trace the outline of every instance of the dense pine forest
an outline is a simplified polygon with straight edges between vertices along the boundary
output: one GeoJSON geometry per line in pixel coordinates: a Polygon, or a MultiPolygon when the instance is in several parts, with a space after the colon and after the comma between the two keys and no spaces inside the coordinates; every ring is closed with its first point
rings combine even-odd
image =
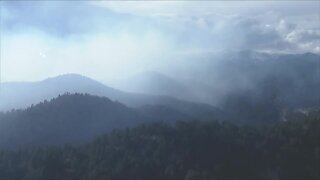
{"type": "Polygon", "coordinates": [[[268,127],[237,126],[227,122],[207,121],[199,121],[177,122],[173,125],[165,123],[151,123],[120,130],[115,130],[97,138],[93,141],[82,145],[71,145],[44,147],[15,150],[1,150],[0,155],[0,179],[320,179],[320,113],[315,113],[304,119],[277,123],[268,127]]]}

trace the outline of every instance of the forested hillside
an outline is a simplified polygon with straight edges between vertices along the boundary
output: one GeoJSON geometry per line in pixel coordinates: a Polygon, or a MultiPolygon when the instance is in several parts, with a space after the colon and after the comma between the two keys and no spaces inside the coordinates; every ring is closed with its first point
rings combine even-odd
{"type": "Polygon", "coordinates": [[[174,126],[162,123],[157,123],[121,130],[115,130],[87,144],[78,146],[51,147],[12,151],[0,151],[0,179],[118,179],[291,179],[320,179],[320,157],[320,116],[318,114],[305,120],[279,123],[269,128],[239,127],[229,123],[191,121],[187,122],[178,122],[174,126]]]}
{"type": "Polygon", "coordinates": [[[0,114],[0,147],[5,148],[11,148],[37,146],[70,143],[79,143],[87,141],[96,136],[109,131],[115,128],[121,128],[133,126],[143,122],[147,122],[152,120],[136,111],[118,102],[116,102],[104,97],[92,96],[84,94],[65,94],[49,101],[45,101],[39,104],[30,107],[24,110],[13,110],[10,112],[0,114]]]}
{"type": "Polygon", "coordinates": [[[61,145],[67,143],[83,143],[97,136],[115,129],[130,127],[138,125],[142,123],[161,122],[173,123],[177,121],[204,120],[210,120],[219,119],[216,117],[222,117],[223,113],[209,105],[200,104],[188,102],[188,103],[177,101],[174,106],[154,105],[148,105],[137,108],[131,108],[119,102],[110,100],[109,98],[76,93],[72,94],[66,93],[48,101],[46,100],[36,105],[33,105],[27,109],[13,110],[3,113],[0,112],[0,148],[8,148],[31,147],[49,145],[61,145]]]}

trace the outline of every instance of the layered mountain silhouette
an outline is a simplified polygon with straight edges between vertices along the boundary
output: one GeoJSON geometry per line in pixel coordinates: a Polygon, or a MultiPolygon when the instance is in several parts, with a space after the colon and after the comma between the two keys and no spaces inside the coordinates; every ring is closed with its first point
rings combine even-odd
{"type": "Polygon", "coordinates": [[[4,111],[7,110],[25,108],[32,104],[36,104],[42,101],[53,98],[61,94],[67,93],[86,93],[96,95],[108,95],[108,97],[124,97],[127,95],[125,93],[106,86],[92,79],[76,74],[68,74],[46,79],[42,81],[36,82],[13,82],[3,83],[1,87],[0,96],[1,101],[0,104],[0,110],[4,111]]]}
{"type": "Polygon", "coordinates": [[[210,105],[202,103],[198,103],[180,100],[169,96],[158,96],[124,92],[104,85],[92,79],[76,74],[67,74],[48,79],[38,82],[21,82],[3,83],[0,92],[0,110],[5,111],[13,109],[19,109],[27,107],[45,100],[51,99],[59,95],[66,93],[89,93],[87,94],[102,96],[110,98],[111,100],[118,101],[130,107],[138,107],[146,105],[160,105],[169,107],[187,114],[197,119],[205,110],[205,113],[213,115],[215,118],[224,114],[218,109],[210,105]]]}
{"type": "MultiPolygon", "coordinates": [[[[49,101],[46,100],[36,105],[29,107],[24,110],[14,110],[0,114],[0,147],[7,147],[12,148],[62,144],[69,143],[79,143],[87,141],[97,136],[112,130],[134,126],[142,123],[161,122],[173,123],[177,121],[181,121],[194,120],[191,115],[166,106],[154,105],[147,105],[136,109],[128,107],[118,102],[107,99],[109,98],[75,93],[77,94],[66,94],[59,96],[49,101]]],[[[213,115],[207,115],[213,120],[213,115]]]]}
{"type": "Polygon", "coordinates": [[[122,103],[129,107],[137,108],[146,113],[151,113],[153,118],[164,119],[163,117],[158,118],[154,114],[174,114],[178,117],[186,117],[190,119],[209,119],[214,118],[225,119],[227,113],[227,118],[238,122],[251,123],[266,123],[283,119],[284,114],[289,110],[320,107],[320,56],[312,53],[298,54],[271,54],[248,51],[229,53],[222,53],[206,59],[185,61],[184,68],[176,71],[184,78],[175,78],[156,72],[146,72],[133,77],[130,81],[129,87],[123,88],[133,92],[127,92],[112,88],[90,78],[75,74],[69,74],[51,78],[38,82],[11,82],[2,84],[0,92],[0,111],[7,111],[13,109],[21,109],[58,96],[67,92],[72,93],[86,93],[105,97],[122,103]]]}

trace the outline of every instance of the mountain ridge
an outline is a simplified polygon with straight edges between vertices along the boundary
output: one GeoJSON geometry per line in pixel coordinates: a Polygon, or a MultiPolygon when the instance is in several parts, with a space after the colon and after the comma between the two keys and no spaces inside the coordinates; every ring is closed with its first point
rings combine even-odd
{"type": "MultiPolygon", "coordinates": [[[[219,120],[213,115],[221,112],[212,112],[213,114],[206,114],[206,106],[201,108],[204,112],[196,111],[191,113],[161,105],[148,105],[137,108],[131,108],[117,101],[113,101],[107,97],[103,97],[77,93],[73,94],[67,93],[58,96],[50,100],[46,100],[23,110],[12,110],[5,113],[0,113],[0,147],[9,148],[29,147],[51,145],[59,145],[67,143],[71,143],[75,144],[85,142],[97,136],[115,129],[121,129],[138,125],[143,123],[158,122],[165,122],[171,124],[179,121],[202,120],[219,120]]],[[[190,111],[194,107],[185,107],[190,111]]]]}
{"type": "Polygon", "coordinates": [[[120,103],[105,97],[94,96],[86,94],[72,94],[66,93],[48,101],[46,100],[36,105],[32,105],[24,110],[12,110],[12,111],[0,114],[0,132],[1,136],[0,141],[0,147],[7,147],[11,148],[22,147],[50,145],[70,143],[78,143],[85,142],[96,136],[112,130],[112,129],[129,127],[144,122],[152,121],[148,117],[139,112],[120,103]]]}
{"type": "MultiPolygon", "coordinates": [[[[152,105],[164,105],[176,108],[182,107],[183,109],[185,104],[189,104],[186,106],[202,106],[203,103],[199,103],[184,101],[168,96],[160,96],[148,95],[136,93],[130,93],[119,90],[112,88],[90,78],[81,75],[75,74],[66,74],[36,82],[28,82],[18,83],[16,82],[3,84],[2,89],[0,93],[0,110],[4,111],[5,110],[26,108],[32,104],[36,104],[42,101],[53,98],[66,92],[71,93],[89,93],[87,94],[102,96],[110,98],[111,100],[118,101],[127,105],[131,107],[137,107],[149,104],[152,105]]],[[[210,107],[214,110],[216,107],[210,107]]]]}

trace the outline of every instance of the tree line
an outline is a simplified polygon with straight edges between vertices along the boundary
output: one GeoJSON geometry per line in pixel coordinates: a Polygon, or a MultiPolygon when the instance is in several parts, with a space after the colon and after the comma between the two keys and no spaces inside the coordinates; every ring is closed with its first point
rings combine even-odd
{"type": "Polygon", "coordinates": [[[208,121],[191,121],[185,122],[179,121],[174,124],[160,123],[151,123],[119,130],[115,130],[97,138],[93,141],[86,144],[44,147],[15,150],[0,150],[0,179],[7,179],[189,179],[320,179],[320,114],[315,114],[307,119],[276,123],[268,127],[238,126],[228,122],[208,121]]]}

